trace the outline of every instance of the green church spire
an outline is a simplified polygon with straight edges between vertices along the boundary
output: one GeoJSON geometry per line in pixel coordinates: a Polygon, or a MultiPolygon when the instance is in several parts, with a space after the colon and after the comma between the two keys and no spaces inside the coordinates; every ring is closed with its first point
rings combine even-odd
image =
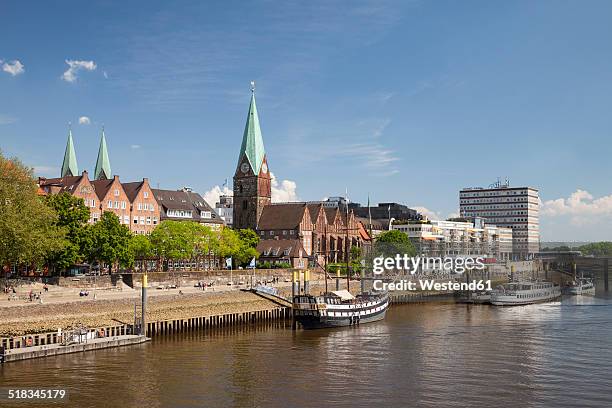
{"type": "Polygon", "coordinates": [[[251,81],[251,88],[252,94],[250,104],[239,157],[239,162],[245,154],[255,174],[259,174],[265,155],[265,150],[261,131],[254,93],[255,89],[255,84],[251,81]]]}
{"type": "Polygon", "coordinates": [[[112,179],[112,173],[108,153],[106,141],[105,136],[104,127],[102,127],[102,134],[99,149],[97,160],[94,173],[95,179],[112,179]]]}
{"type": "Polygon", "coordinates": [[[72,176],[78,176],[78,168],[71,129],[71,125],[69,123],[69,128],[68,139],[65,151],[65,153],[61,170],[61,177],[72,176]]]}

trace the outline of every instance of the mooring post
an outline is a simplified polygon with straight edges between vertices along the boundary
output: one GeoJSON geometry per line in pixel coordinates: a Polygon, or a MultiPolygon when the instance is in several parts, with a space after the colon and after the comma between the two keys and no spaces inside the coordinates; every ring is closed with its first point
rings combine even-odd
{"type": "Polygon", "coordinates": [[[336,272],[336,291],[339,291],[340,289],[340,269],[338,268],[336,272]]]}
{"type": "Polygon", "coordinates": [[[141,329],[140,334],[145,336],[147,335],[146,318],[147,295],[147,291],[148,279],[146,271],[142,277],[142,291],[141,298],[142,296],[141,303],[141,329]]]}
{"type": "Polygon", "coordinates": [[[604,289],[607,292],[609,289],[609,281],[608,283],[609,275],[609,261],[606,257],[606,259],[604,259],[603,269],[604,289]]]}
{"type": "Polygon", "coordinates": [[[310,284],[310,272],[307,268],[304,272],[304,294],[309,294],[310,284]]]}

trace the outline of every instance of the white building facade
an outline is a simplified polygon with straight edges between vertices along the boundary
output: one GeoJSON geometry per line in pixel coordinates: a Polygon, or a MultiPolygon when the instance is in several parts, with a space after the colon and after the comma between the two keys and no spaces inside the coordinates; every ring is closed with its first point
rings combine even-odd
{"type": "Polygon", "coordinates": [[[440,257],[481,256],[485,258],[493,258],[498,262],[511,259],[513,244],[512,229],[487,224],[478,218],[474,222],[429,220],[430,221],[414,221],[400,224],[394,222],[392,229],[406,233],[416,247],[418,254],[431,257],[440,257]]]}
{"type": "Polygon", "coordinates": [[[495,225],[512,229],[513,253],[512,257],[516,260],[523,259],[532,259],[539,250],[539,193],[537,189],[530,187],[511,187],[507,184],[503,185],[497,184],[489,188],[466,188],[459,191],[460,217],[480,217],[495,225]]]}

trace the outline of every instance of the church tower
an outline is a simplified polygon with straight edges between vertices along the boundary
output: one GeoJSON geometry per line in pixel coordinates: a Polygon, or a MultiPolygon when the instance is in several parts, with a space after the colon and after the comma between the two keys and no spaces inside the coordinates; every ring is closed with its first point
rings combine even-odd
{"type": "Polygon", "coordinates": [[[72,134],[71,127],[69,124],[68,142],[66,146],[65,153],[61,169],[61,177],[72,176],[79,176],[78,169],[72,134]]]}
{"type": "Polygon", "coordinates": [[[256,230],[263,208],[271,203],[271,179],[268,167],[254,94],[255,90],[254,82],[251,82],[251,99],[237,166],[233,180],[233,226],[237,229],[249,228],[256,230]]]}
{"type": "Polygon", "coordinates": [[[104,127],[103,127],[95,169],[94,174],[94,180],[107,180],[113,178],[110,163],[106,141],[105,136],[104,127]]]}

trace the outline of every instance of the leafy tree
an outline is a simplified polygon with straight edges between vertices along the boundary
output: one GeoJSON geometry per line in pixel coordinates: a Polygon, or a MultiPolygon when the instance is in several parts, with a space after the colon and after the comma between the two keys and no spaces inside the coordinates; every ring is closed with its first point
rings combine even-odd
{"type": "Polygon", "coordinates": [[[171,259],[175,260],[184,259],[190,259],[195,251],[195,238],[191,224],[196,224],[188,221],[179,221],[165,220],[158,225],[152,232],[150,236],[150,240],[153,252],[158,255],[161,259],[171,259]]]}
{"type": "Polygon", "coordinates": [[[577,248],[578,250],[582,251],[584,255],[603,256],[601,257],[608,256],[612,256],[612,242],[606,241],[597,242],[584,245],[577,248]]]}
{"type": "Polygon", "coordinates": [[[394,230],[381,233],[376,239],[374,252],[376,256],[382,255],[385,256],[394,256],[397,254],[412,256],[416,256],[416,249],[406,234],[400,231],[394,230]]]}
{"type": "Polygon", "coordinates": [[[66,244],[65,236],[67,231],[57,225],[57,214],[43,202],[37,193],[37,186],[30,169],[25,166],[17,159],[6,159],[0,151],[0,265],[20,264],[41,265],[50,253],[60,251],[66,244]]]}
{"type": "Polygon", "coordinates": [[[54,210],[58,216],[56,224],[66,230],[67,243],[62,249],[53,253],[48,257],[51,264],[63,270],[85,259],[87,255],[87,251],[90,246],[89,238],[86,226],[90,215],[89,210],[85,205],[83,199],[75,197],[65,192],[54,195],[48,195],[45,200],[46,204],[54,210]]]}
{"type": "Polygon", "coordinates": [[[89,228],[92,243],[90,251],[89,260],[95,260],[102,261],[108,264],[110,269],[119,264],[127,267],[133,265],[133,254],[130,250],[130,243],[132,235],[127,226],[121,224],[119,218],[113,212],[105,211],[102,215],[99,221],[89,228]]]}
{"type": "Polygon", "coordinates": [[[251,229],[242,229],[238,231],[238,236],[240,241],[239,246],[235,255],[237,264],[244,266],[248,265],[254,257],[257,258],[260,256],[256,249],[260,239],[258,235],[251,229]]]}

